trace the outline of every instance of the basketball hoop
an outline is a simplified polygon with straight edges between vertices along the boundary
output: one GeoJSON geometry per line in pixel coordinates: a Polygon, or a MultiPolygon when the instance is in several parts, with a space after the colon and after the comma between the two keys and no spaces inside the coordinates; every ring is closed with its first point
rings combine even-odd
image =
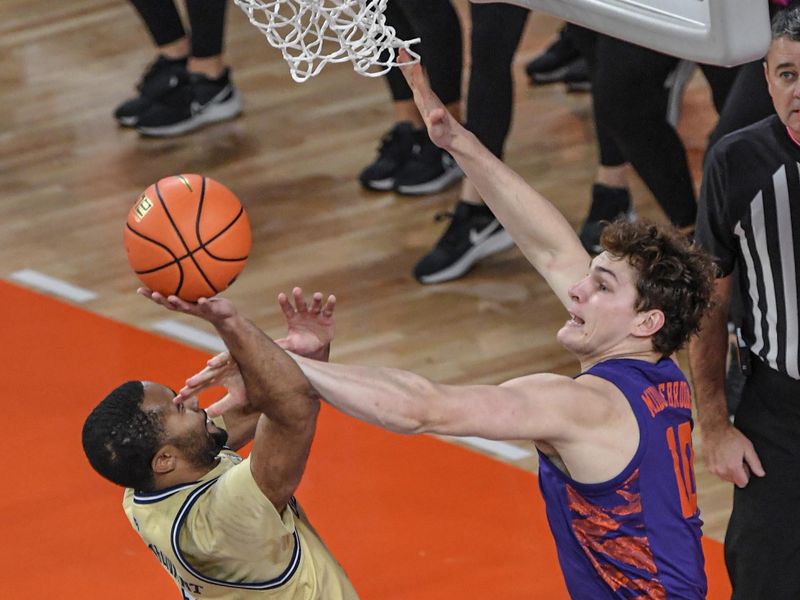
{"type": "Polygon", "coordinates": [[[411,44],[417,43],[419,39],[404,41],[397,38],[393,27],[385,23],[384,11],[388,0],[233,0],[247,15],[251,23],[262,32],[271,46],[280,50],[289,67],[292,78],[298,82],[303,82],[319,73],[327,63],[351,62],[355,71],[362,75],[374,77],[387,73],[391,68],[405,64],[396,61],[399,48],[405,48],[413,59],[409,63],[419,62],[419,55],[410,49],[411,44]]]}

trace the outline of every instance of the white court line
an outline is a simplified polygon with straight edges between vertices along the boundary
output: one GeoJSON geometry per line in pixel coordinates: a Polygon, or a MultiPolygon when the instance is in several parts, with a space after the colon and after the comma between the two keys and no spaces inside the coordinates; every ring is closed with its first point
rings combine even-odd
{"type": "Polygon", "coordinates": [[[440,436],[443,439],[454,442],[460,442],[511,461],[519,460],[533,455],[533,452],[506,442],[490,440],[477,437],[462,437],[440,436]]]}
{"type": "Polygon", "coordinates": [[[152,325],[152,329],[189,343],[196,346],[218,353],[226,350],[226,347],[221,339],[215,335],[171,319],[156,322],[152,325]]]}
{"type": "Polygon", "coordinates": [[[97,294],[91,291],[71,284],[65,281],[50,276],[31,269],[23,269],[10,274],[9,279],[38,289],[69,300],[80,303],[89,301],[97,298],[97,294]]]}

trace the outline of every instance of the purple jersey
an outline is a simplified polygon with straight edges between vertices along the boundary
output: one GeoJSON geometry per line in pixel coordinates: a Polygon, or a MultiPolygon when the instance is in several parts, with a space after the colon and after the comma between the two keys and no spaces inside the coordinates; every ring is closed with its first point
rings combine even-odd
{"type": "Polygon", "coordinates": [[[706,581],[701,543],[701,529],[693,468],[691,394],[685,376],[671,359],[663,359],[655,364],[633,359],[610,359],[594,366],[584,373],[599,377],[616,385],[628,400],[638,422],[640,441],[634,457],[621,473],[608,482],[585,484],[572,480],[540,452],[539,482],[568,590],[574,600],[597,600],[609,598],[701,599],[706,597],[706,581]]]}

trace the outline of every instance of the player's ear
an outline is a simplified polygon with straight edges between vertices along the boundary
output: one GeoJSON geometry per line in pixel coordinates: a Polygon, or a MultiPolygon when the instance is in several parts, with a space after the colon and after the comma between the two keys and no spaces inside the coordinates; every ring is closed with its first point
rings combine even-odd
{"type": "Polygon", "coordinates": [[[652,309],[638,313],[633,334],[638,337],[649,337],[655,335],[663,326],[665,322],[665,317],[663,312],[659,309],[652,309]]]}
{"type": "Polygon", "coordinates": [[[166,444],[158,449],[151,462],[151,467],[154,474],[159,475],[164,475],[174,470],[177,465],[177,458],[178,452],[176,448],[170,444],[166,444]]]}

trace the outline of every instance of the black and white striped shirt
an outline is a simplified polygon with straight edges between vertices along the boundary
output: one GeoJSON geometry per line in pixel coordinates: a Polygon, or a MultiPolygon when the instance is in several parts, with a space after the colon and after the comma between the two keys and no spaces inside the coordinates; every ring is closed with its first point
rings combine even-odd
{"type": "Polygon", "coordinates": [[[725,137],[710,151],[704,176],[695,238],[715,256],[724,275],[730,275],[735,265],[739,266],[741,292],[745,310],[742,334],[752,352],[772,368],[796,379],[800,379],[798,305],[800,274],[800,147],[794,142],[777,116],[771,117],[725,137]]]}

